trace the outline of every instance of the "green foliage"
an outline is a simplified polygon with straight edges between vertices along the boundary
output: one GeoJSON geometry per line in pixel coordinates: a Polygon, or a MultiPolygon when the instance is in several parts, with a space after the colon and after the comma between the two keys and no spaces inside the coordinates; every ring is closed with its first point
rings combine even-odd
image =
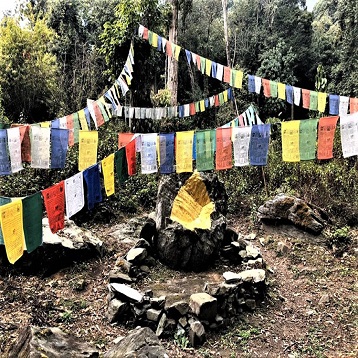
{"type": "Polygon", "coordinates": [[[186,335],[184,330],[180,331],[177,331],[174,335],[174,340],[175,344],[179,346],[181,349],[185,349],[187,348],[189,344],[189,340],[187,336],[186,335]]]}
{"type": "Polygon", "coordinates": [[[153,104],[154,107],[161,107],[170,106],[171,104],[171,92],[167,89],[161,89],[163,90],[158,90],[158,92],[156,93],[151,92],[151,100],[153,104]]]}

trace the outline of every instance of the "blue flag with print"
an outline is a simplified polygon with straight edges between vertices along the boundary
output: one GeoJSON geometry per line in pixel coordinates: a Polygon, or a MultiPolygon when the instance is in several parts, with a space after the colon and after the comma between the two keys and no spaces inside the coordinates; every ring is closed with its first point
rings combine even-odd
{"type": "Polygon", "coordinates": [[[185,50],[186,56],[189,66],[191,63],[191,51],[190,51],[186,49],[185,50]]]}
{"type": "Polygon", "coordinates": [[[95,204],[98,203],[102,202],[102,193],[101,191],[102,189],[100,181],[100,176],[98,163],[90,167],[83,172],[83,176],[86,184],[86,188],[87,206],[89,210],[93,209],[95,204]]]}
{"type": "Polygon", "coordinates": [[[339,104],[340,96],[338,95],[330,94],[329,97],[329,114],[334,115],[338,115],[339,113],[339,104]]]}
{"type": "Polygon", "coordinates": [[[158,42],[157,51],[160,51],[158,52],[162,51],[162,37],[158,35],[158,42]]]}
{"type": "Polygon", "coordinates": [[[270,124],[263,124],[261,125],[253,125],[252,127],[250,143],[249,148],[249,155],[250,165],[263,166],[267,165],[267,161],[269,145],[270,135],[270,124]]]}
{"type": "Polygon", "coordinates": [[[51,128],[51,169],[60,168],[64,168],[65,165],[68,146],[69,130],[63,129],[51,128]]]}
{"type": "Polygon", "coordinates": [[[293,87],[290,85],[286,85],[286,100],[289,104],[293,104],[293,87]]]}
{"type": "Polygon", "coordinates": [[[255,91],[255,76],[253,75],[248,75],[248,90],[250,93],[254,93],[255,91]]]}
{"type": "Polygon", "coordinates": [[[0,129],[0,175],[7,175],[11,174],[11,164],[9,154],[7,148],[7,131],[6,129],[2,129],[1,131],[0,129]]]}
{"type": "Polygon", "coordinates": [[[161,174],[169,174],[174,172],[174,133],[170,133],[166,134],[159,134],[159,138],[160,160],[160,167],[159,169],[161,174]]]}

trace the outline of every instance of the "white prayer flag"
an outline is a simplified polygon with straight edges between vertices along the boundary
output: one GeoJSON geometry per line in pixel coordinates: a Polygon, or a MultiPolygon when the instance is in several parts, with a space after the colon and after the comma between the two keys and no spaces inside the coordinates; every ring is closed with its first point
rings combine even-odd
{"type": "Polygon", "coordinates": [[[295,87],[293,86],[294,102],[294,103],[296,106],[300,106],[301,96],[301,88],[295,87]]]}
{"type": "Polygon", "coordinates": [[[69,218],[76,214],[83,208],[85,203],[84,198],[83,175],[82,171],[65,180],[65,189],[66,211],[66,216],[69,218]]]}
{"type": "Polygon", "coordinates": [[[149,134],[142,134],[141,137],[142,144],[141,157],[141,174],[147,174],[155,173],[158,171],[156,146],[157,144],[157,133],[151,133],[149,134]]]}
{"type": "Polygon", "coordinates": [[[234,166],[249,166],[249,147],[251,135],[251,127],[232,127],[233,134],[233,138],[234,156],[234,166]]]}
{"type": "Polygon", "coordinates": [[[340,96],[339,105],[339,115],[346,115],[348,112],[348,110],[350,98],[345,96],[340,96]]]}
{"type": "Polygon", "coordinates": [[[22,163],[21,152],[21,145],[20,128],[18,127],[15,127],[7,129],[8,147],[10,155],[11,167],[11,173],[15,173],[23,169],[22,163]]]}
{"type": "Polygon", "coordinates": [[[258,95],[259,93],[260,95],[261,89],[262,80],[261,77],[259,77],[255,76],[255,91],[258,95]]]}
{"type": "Polygon", "coordinates": [[[43,128],[38,126],[32,125],[31,128],[31,167],[36,168],[48,169],[50,166],[50,136],[51,128],[43,128]]]}
{"type": "Polygon", "coordinates": [[[345,158],[358,155],[358,112],[350,115],[345,115],[340,117],[340,127],[341,137],[342,149],[343,157],[345,158]]]}

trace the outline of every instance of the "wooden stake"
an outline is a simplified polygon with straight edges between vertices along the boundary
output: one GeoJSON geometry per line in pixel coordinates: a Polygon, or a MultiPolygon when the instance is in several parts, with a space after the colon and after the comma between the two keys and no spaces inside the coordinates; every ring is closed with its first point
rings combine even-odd
{"type": "Polygon", "coordinates": [[[265,175],[264,168],[265,167],[261,166],[262,175],[265,189],[266,194],[267,198],[269,195],[267,185],[265,175]]]}

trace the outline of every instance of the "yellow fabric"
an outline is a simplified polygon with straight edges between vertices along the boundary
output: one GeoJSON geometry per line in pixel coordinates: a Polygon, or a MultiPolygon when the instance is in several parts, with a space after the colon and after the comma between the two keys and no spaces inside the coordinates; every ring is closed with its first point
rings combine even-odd
{"type": "Polygon", "coordinates": [[[278,98],[279,98],[283,100],[287,99],[286,98],[286,88],[285,84],[281,83],[278,83],[278,98]]]}
{"type": "Polygon", "coordinates": [[[186,182],[184,186],[181,187],[173,203],[170,219],[179,223],[185,228],[190,230],[199,229],[210,229],[211,225],[211,214],[214,210],[214,204],[211,200],[205,185],[198,172],[195,172],[186,182]]]}
{"type": "Polygon", "coordinates": [[[51,122],[49,121],[45,121],[47,122],[41,122],[40,124],[41,128],[50,128],[51,124],[51,122]]]}
{"type": "Polygon", "coordinates": [[[205,101],[203,100],[201,100],[199,104],[200,108],[200,111],[203,112],[205,111],[205,101]]]}
{"type": "Polygon", "coordinates": [[[102,170],[103,174],[105,191],[107,196],[111,196],[115,193],[115,189],[114,170],[114,153],[113,153],[108,156],[102,160],[102,170]]]}
{"type": "Polygon", "coordinates": [[[318,92],[318,108],[317,108],[320,113],[324,113],[326,108],[326,104],[327,94],[328,93],[318,92]]]}
{"type": "Polygon", "coordinates": [[[85,116],[85,112],[84,109],[83,109],[78,112],[79,120],[81,125],[81,129],[84,130],[88,130],[88,124],[85,116]]]}
{"type": "Polygon", "coordinates": [[[174,56],[177,61],[179,60],[179,56],[181,49],[182,48],[178,45],[176,45],[174,51],[174,56]]]}
{"type": "Polygon", "coordinates": [[[79,155],[78,166],[79,172],[97,163],[97,158],[98,136],[98,131],[91,131],[79,130],[79,155]]]}
{"type": "Polygon", "coordinates": [[[153,32],[152,39],[152,46],[156,48],[158,47],[158,34],[157,34],[153,32]]]}
{"type": "Polygon", "coordinates": [[[241,71],[235,70],[234,80],[233,87],[242,89],[243,75],[243,71],[241,71]]]}
{"type": "Polygon", "coordinates": [[[205,59],[205,72],[207,76],[210,76],[211,74],[212,61],[208,59],[205,59]]]}
{"type": "Polygon", "coordinates": [[[22,201],[17,199],[12,202],[4,205],[0,207],[0,220],[3,237],[7,256],[10,263],[15,263],[23,254],[25,247],[25,240],[23,230],[22,202],[22,201]]]}
{"type": "Polygon", "coordinates": [[[158,161],[158,166],[159,168],[161,164],[160,157],[160,137],[158,134],[156,144],[157,159],[158,161]]]}
{"type": "Polygon", "coordinates": [[[299,141],[299,134],[300,120],[295,120],[287,122],[282,122],[281,130],[282,132],[282,153],[283,161],[290,162],[300,162],[299,141]]]}
{"type": "Polygon", "coordinates": [[[128,87],[129,86],[131,85],[131,78],[125,73],[124,73],[128,87]]]}
{"type": "Polygon", "coordinates": [[[176,135],[176,173],[189,172],[193,172],[193,162],[192,158],[193,146],[193,141],[194,131],[186,131],[182,132],[177,132],[176,135]]]}
{"type": "Polygon", "coordinates": [[[225,103],[226,102],[228,101],[228,92],[226,89],[223,93],[223,97],[225,103]]]}

